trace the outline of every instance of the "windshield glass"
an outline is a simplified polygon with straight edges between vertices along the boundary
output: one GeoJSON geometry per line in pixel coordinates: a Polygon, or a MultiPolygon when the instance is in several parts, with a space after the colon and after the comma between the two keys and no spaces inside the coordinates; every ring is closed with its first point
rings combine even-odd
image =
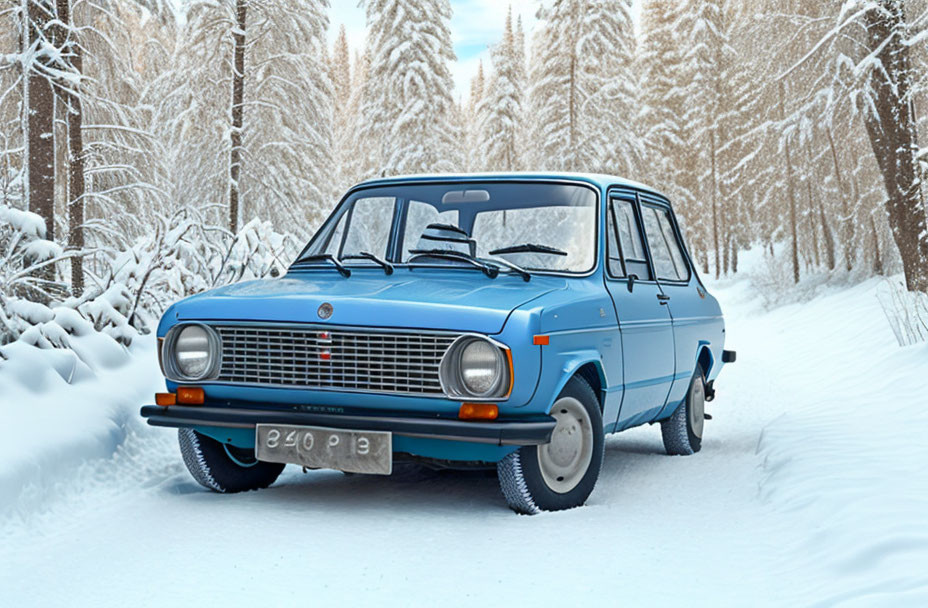
{"type": "MultiPolygon", "coordinates": [[[[597,196],[592,188],[580,185],[548,183],[481,182],[452,184],[412,184],[365,189],[355,193],[344,201],[306,248],[298,260],[328,254],[354,265],[372,265],[371,260],[357,259],[363,252],[396,264],[425,265],[468,265],[464,257],[490,263],[502,260],[528,271],[582,273],[590,271],[595,264],[597,196]]],[[[500,264],[500,271],[508,271],[509,267],[500,264]]]]}

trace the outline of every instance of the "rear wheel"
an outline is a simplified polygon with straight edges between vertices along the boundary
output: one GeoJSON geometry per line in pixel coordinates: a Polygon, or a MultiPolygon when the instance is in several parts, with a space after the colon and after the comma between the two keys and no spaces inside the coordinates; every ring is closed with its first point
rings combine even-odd
{"type": "Polygon", "coordinates": [[[497,472],[502,492],[510,508],[518,513],[527,514],[568,509],[581,506],[593,491],[600,472],[604,451],[604,437],[601,413],[595,393],[586,381],[579,377],[574,377],[568,383],[557,399],[551,411],[557,423],[550,442],[544,445],[523,447],[509,455],[498,463],[497,472]]]}
{"type": "Polygon", "coordinates": [[[255,457],[254,450],[239,448],[222,443],[188,428],[180,428],[177,434],[183,459],[189,471],[196,481],[207,488],[220,493],[233,493],[266,488],[276,481],[286,465],[259,461],[255,457]]]}
{"type": "Polygon", "coordinates": [[[702,367],[698,365],[690,384],[686,399],[677,409],[670,418],[661,422],[661,429],[664,446],[668,455],[691,455],[700,451],[704,429],[705,413],[705,376],[702,367]]]}

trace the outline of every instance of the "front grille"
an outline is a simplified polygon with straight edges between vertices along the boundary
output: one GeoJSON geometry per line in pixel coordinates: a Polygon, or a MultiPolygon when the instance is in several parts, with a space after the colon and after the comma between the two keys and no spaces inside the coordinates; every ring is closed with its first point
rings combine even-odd
{"type": "Polygon", "coordinates": [[[386,333],[317,328],[230,326],[214,327],[222,340],[222,364],[217,380],[223,382],[270,386],[435,396],[443,394],[439,378],[439,367],[442,356],[458,335],[450,334],[386,333]]]}

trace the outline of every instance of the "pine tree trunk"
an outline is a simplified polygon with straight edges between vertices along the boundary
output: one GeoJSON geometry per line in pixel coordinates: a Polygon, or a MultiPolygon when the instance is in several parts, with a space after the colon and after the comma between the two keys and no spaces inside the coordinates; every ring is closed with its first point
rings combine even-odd
{"type": "Polygon", "coordinates": [[[242,152],[244,105],[245,36],[247,7],[246,0],[236,0],[236,16],[237,24],[236,29],[233,33],[233,72],[232,76],[233,84],[231,113],[232,119],[230,160],[229,172],[230,180],[229,203],[229,221],[230,231],[234,234],[238,232],[240,196],[240,181],[242,162],[242,152]]]}
{"type": "Polygon", "coordinates": [[[569,74],[569,98],[568,103],[569,119],[569,139],[570,161],[566,167],[567,170],[575,170],[573,159],[576,148],[578,138],[576,134],[577,123],[576,104],[577,89],[576,74],[576,54],[572,49],[571,56],[569,74]]]}
{"type": "Polygon", "coordinates": [[[815,268],[821,268],[821,260],[816,218],[815,207],[812,184],[814,162],[810,144],[807,141],[807,153],[809,165],[806,181],[809,211],[809,225],[811,236],[815,268]]]}
{"type": "Polygon", "coordinates": [[[912,70],[905,35],[906,29],[903,0],[878,0],[879,7],[869,10],[865,16],[869,48],[883,69],[873,69],[870,84],[872,90],[875,114],[869,111],[863,116],[874,153],[881,171],[888,196],[886,207],[891,231],[902,259],[907,288],[911,291],[928,291],[928,221],[921,190],[916,156],[918,152],[917,128],[914,106],[911,99],[911,78],[912,70]]]}
{"type": "Polygon", "coordinates": [[[871,213],[869,219],[872,235],[874,256],[872,269],[875,274],[880,275],[884,274],[884,267],[880,247],[880,242],[875,222],[871,213]]]}
{"type": "Polygon", "coordinates": [[[856,241],[856,232],[854,222],[852,221],[849,202],[843,180],[834,139],[830,128],[826,128],[826,132],[831,152],[834,168],[836,181],[839,192],[839,196],[841,200],[843,217],[841,221],[844,243],[845,263],[847,272],[852,272],[857,250],[856,241]]]}
{"type": "Polygon", "coordinates": [[[829,271],[834,271],[836,266],[835,243],[824,209],[824,205],[820,205],[819,208],[820,221],[825,243],[826,263],[829,271]]]}
{"type": "Polygon", "coordinates": [[[711,173],[712,191],[712,211],[713,233],[713,243],[715,259],[715,276],[717,280],[720,276],[721,267],[720,260],[719,226],[718,209],[718,194],[716,164],[716,148],[715,131],[711,128],[710,134],[711,173]]]}
{"type": "MultiPolygon", "coordinates": [[[[55,179],[54,111],[55,97],[50,79],[33,68],[26,76],[27,98],[27,111],[28,179],[28,202],[29,210],[39,215],[45,220],[47,240],[54,240],[55,234],[54,207],[55,179]]],[[[46,0],[28,0],[27,24],[28,32],[28,44],[31,48],[43,39],[55,10],[52,4],[46,0]]],[[[50,272],[46,278],[53,278],[53,269],[49,266],[50,272]]]]}
{"type": "MultiPolygon", "coordinates": [[[[793,181],[793,168],[789,138],[787,137],[785,143],[785,158],[787,169],[786,178],[790,212],[791,249],[793,273],[794,282],[798,284],[800,280],[800,269],[798,249],[797,204],[793,181]]],[[[785,86],[781,81],[780,86],[780,109],[781,119],[785,121],[785,109],[784,105],[785,91],[785,86]]]]}
{"type": "MultiPolygon", "coordinates": [[[[69,226],[68,241],[69,249],[82,250],[85,244],[83,228],[84,220],[84,196],[85,192],[84,155],[82,133],[82,101],[80,95],[64,89],[59,89],[60,95],[68,110],[67,119],[68,143],[68,164],[69,168],[67,205],[69,226]]],[[[78,256],[71,259],[71,281],[72,293],[79,296],[83,291],[83,258],[78,256]]],[[[65,56],[73,70],[79,74],[83,74],[82,50],[78,41],[72,39],[71,44],[67,49],[65,56]]],[[[66,26],[72,26],[70,0],[57,0],[57,5],[59,20],[66,26]]],[[[63,34],[61,44],[65,43],[63,34]]],[[[71,32],[73,38],[77,33],[71,32]]]]}

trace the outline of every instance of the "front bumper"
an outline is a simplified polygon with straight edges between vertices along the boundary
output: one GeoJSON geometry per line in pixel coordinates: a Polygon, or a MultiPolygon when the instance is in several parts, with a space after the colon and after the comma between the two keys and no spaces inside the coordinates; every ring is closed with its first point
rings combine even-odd
{"type": "Polygon", "coordinates": [[[556,424],[554,417],[543,416],[488,422],[474,422],[449,419],[402,416],[379,416],[331,414],[290,410],[250,409],[236,407],[177,406],[143,406],[141,414],[151,426],[172,427],[210,427],[252,429],[258,424],[281,424],[303,426],[317,426],[339,429],[363,431],[388,431],[400,436],[458,441],[505,446],[541,445],[549,442],[556,424]]]}

